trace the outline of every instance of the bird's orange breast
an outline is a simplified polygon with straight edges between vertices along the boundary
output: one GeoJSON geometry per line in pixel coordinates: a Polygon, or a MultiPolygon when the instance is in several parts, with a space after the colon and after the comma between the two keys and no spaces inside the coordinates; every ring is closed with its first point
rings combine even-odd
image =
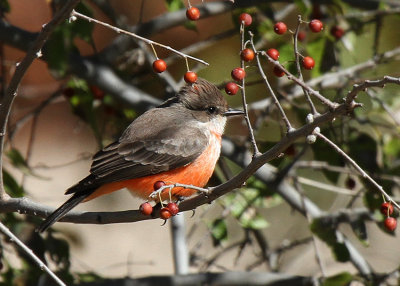
{"type": "MultiPolygon", "coordinates": [[[[134,195],[145,199],[149,199],[149,195],[154,191],[153,186],[155,182],[162,181],[168,184],[172,184],[177,183],[204,187],[212,175],[217,161],[220,155],[221,145],[221,136],[212,132],[209,144],[205,151],[191,163],[185,166],[157,174],[139,178],[110,183],[104,185],[100,187],[84,201],[90,200],[102,195],[126,188],[134,195]]],[[[176,197],[183,196],[190,196],[196,193],[196,191],[191,189],[186,189],[179,187],[171,189],[171,195],[176,197]]],[[[169,198],[169,192],[167,188],[162,195],[163,200],[169,198]]]]}

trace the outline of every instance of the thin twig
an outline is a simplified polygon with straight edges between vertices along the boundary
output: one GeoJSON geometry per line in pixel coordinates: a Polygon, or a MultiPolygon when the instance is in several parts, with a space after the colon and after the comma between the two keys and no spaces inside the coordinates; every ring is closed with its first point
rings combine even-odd
{"type": "MultiPolygon", "coordinates": [[[[312,237],[312,239],[314,250],[315,257],[317,262],[319,266],[323,277],[326,277],[326,271],[322,261],[321,253],[318,245],[316,236],[313,232],[312,237]]],[[[297,188],[296,189],[300,195],[301,199],[302,206],[305,212],[305,216],[307,220],[309,225],[311,225],[313,220],[312,216],[311,216],[307,210],[305,203],[305,196],[304,191],[301,187],[299,183],[299,182],[294,181],[294,182],[297,188]]]]}
{"type": "Polygon", "coordinates": [[[362,177],[366,179],[379,190],[380,193],[399,210],[400,210],[400,206],[386,193],[381,185],[380,185],[363,170],[354,160],[350,157],[339,147],[333,142],[319,132],[314,132],[314,136],[315,135],[320,138],[336,151],[336,152],[342,156],[360,173],[362,177]]]}
{"type": "MultiPolygon", "coordinates": [[[[253,148],[254,154],[253,152],[253,157],[259,156],[261,154],[258,149],[256,141],[254,135],[253,129],[249,118],[247,100],[246,102],[245,83],[245,76],[241,81],[241,87],[242,103],[244,112],[244,116],[248,129],[250,137],[250,138],[253,148]]],[[[241,51],[245,49],[244,32],[244,23],[242,22],[240,26],[241,42],[241,51]]],[[[244,59],[241,59],[241,69],[245,69],[244,59]]]]}
{"type": "MultiPolygon", "coordinates": [[[[259,57],[259,53],[255,48],[253,40],[253,35],[250,31],[249,33],[251,37],[251,41],[250,41],[255,53],[256,53],[256,59],[258,68],[262,78],[268,89],[272,97],[274,102],[277,107],[279,112],[280,112],[282,119],[285,123],[286,127],[286,132],[288,133],[293,131],[294,129],[291,124],[287,117],[274,92],[265,74],[261,65],[259,57]]],[[[269,57],[268,54],[267,57],[269,57]]]]}
{"type": "Polygon", "coordinates": [[[377,97],[375,93],[370,91],[366,91],[369,96],[374,100],[378,102],[378,103],[386,112],[394,122],[396,125],[400,126],[400,121],[397,117],[397,116],[391,109],[381,98],[377,97]]]}
{"type": "Polygon", "coordinates": [[[397,78],[389,76],[384,76],[384,78],[383,79],[375,80],[366,80],[362,83],[353,85],[353,87],[351,91],[350,90],[346,97],[346,102],[347,104],[351,103],[359,92],[364,91],[371,87],[379,87],[383,88],[387,83],[391,83],[400,85],[400,78],[397,78]]]}
{"type": "Polygon", "coordinates": [[[309,86],[303,81],[298,78],[292,74],[281,64],[273,59],[264,51],[260,51],[261,55],[265,56],[268,60],[276,66],[277,66],[285,73],[289,80],[293,81],[294,82],[306,90],[311,94],[315,96],[319,101],[330,108],[330,109],[334,109],[336,108],[338,104],[334,102],[331,101],[323,96],[317,91],[316,91],[309,86]]]}
{"type": "Polygon", "coordinates": [[[87,20],[89,22],[94,22],[98,24],[113,30],[118,33],[125,34],[142,41],[150,45],[154,45],[159,46],[163,48],[179,55],[183,57],[184,58],[189,58],[193,60],[201,63],[208,66],[209,64],[206,62],[202,60],[192,56],[183,53],[170,47],[154,41],[148,39],[131,32],[129,32],[111,25],[95,19],[82,14],[73,10],[71,14],[71,17],[76,17],[87,20]]]}
{"type": "Polygon", "coordinates": [[[15,242],[15,244],[19,246],[23,251],[37,263],[40,268],[41,269],[45,271],[48,275],[52,277],[57,284],[62,286],[66,286],[66,284],[61,280],[33,253],[33,251],[29,248],[17,237],[2,223],[0,221],[0,231],[10,238],[11,241],[15,242]]]}
{"type": "MultiPolygon", "coordinates": [[[[298,50],[298,35],[300,27],[302,22],[301,15],[298,15],[298,24],[296,28],[295,34],[293,35],[294,43],[294,49],[295,61],[298,74],[300,80],[303,81],[303,77],[300,64],[300,54],[298,50]]],[[[313,115],[319,114],[318,113],[310,97],[308,90],[303,87],[302,87],[306,100],[309,104],[313,115]]]]}

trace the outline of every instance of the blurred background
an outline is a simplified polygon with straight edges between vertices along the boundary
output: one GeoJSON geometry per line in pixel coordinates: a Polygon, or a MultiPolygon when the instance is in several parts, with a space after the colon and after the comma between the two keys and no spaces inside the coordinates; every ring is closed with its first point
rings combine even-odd
{"type": "MultiPolygon", "coordinates": [[[[254,175],[241,190],[236,190],[208,205],[201,206],[195,213],[179,213],[185,218],[191,273],[237,271],[272,272],[309,277],[340,277],[340,283],[372,283],[376,281],[395,285],[400,259],[395,250],[400,246],[398,237],[382,228],[384,216],[378,211],[383,197],[322,141],[308,147],[304,138],[293,143],[282,156],[270,162],[271,174],[282,172],[281,181],[288,185],[318,211],[304,212],[304,205],[283,195],[280,185],[254,175]],[[342,210],[348,215],[319,227],[317,214],[332,219],[342,210]],[[314,166],[322,162],[331,167],[341,167],[340,171],[314,166]],[[362,257],[357,266],[352,248],[362,257]],[[323,233],[335,236],[331,242],[323,233]]],[[[88,174],[92,155],[103,146],[114,141],[135,117],[170,96],[182,86],[186,66],[184,58],[156,46],[157,55],[168,63],[168,70],[162,74],[153,73],[151,66],[154,56],[150,46],[93,23],[78,20],[58,27],[43,50],[44,57],[34,61],[22,81],[11,111],[4,159],[8,193],[14,197],[25,197],[43,205],[57,207],[67,199],[63,192],[88,174]]],[[[178,0],[106,1],[81,1],[77,8],[80,13],[133,32],[201,59],[211,64],[205,66],[189,60],[189,68],[220,87],[222,92],[233,68],[240,66],[241,37],[238,16],[245,11],[253,16],[253,24],[246,28],[245,39],[250,39],[246,31],[254,32],[254,44],[260,52],[274,47],[280,51],[279,62],[296,75],[292,34],[278,35],[272,30],[275,22],[284,21],[292,33],[297,29],[299,14],[305,22],[318,17],[325,25],[322,33],[312,33],[304,21],[299,30],[307,36],[298,42],[300,54],[314,57],[317,66],[311,71],[303,70],[304,81],[329,99],[340,103],[354,84],[367,79],[380,79],[385,75],[398,77],[400,33],[400,4],[395,1],[217,1],[190,1],[201,10],[201,18],[194,22],[186,19],[187,2],[178,0]],[[344,35],[334,34],[334,28],[340,28],[344,35]]],[[[66,281],[83,282],[99,281],[103,278],[138,277],[174,274],[170,225],[158,219],[126,224],[96,225],[57,223],[50,232],[40,236],[33,231],[42,219],[10,213],[0,218],[66,281]]],[[[347,116],[321,126],[322,131],[352,157],[397,200],[399,188],[399,85],[387,85],[384,89],[374,88],[356,98],[364,105],[347,116]]],[[[3,93],[18,63],[41,28],[62,5],[64,1],[3,0],[0,33],[3,93]]],[[[259,150],[265,152],[284,137],[285,128],[265,86],[255,61],[246,64],[246,93],[259,150]]],[[[303,125],[310,109],[300,89],[286,77],[278,78],[272,72],[273,66],[263,56],[261,65],[289,118],[296,128],[303,125]]],[[[46,276],[2,236],[2,278],[5,285],[34,285],[46,276]]],[[[242,152],[251,151],[246,124],[240,118],[228,122],[226,136],[237,150],[222,161],[209,184],[213,186],[225,181],[243,168],[242,152]]],[[[109,211],[137,209],[142,202],[122,190],[76,207],[81,211],[109,211]]],[[[225,95],[232,107],[241,108],[242,99],[239,93],[234,96],[225,95]]],[[[315,100],[317,110],[322,114],[328,110],[315,100]]]]}

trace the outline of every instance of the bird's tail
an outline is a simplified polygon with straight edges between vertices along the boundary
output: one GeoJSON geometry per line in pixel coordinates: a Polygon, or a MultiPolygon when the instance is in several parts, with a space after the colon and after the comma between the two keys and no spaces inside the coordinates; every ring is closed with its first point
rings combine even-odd
{"type": "Polygon", "coordinates": [[[84,192],[78,192],[76,193],[62,205],[47,217],[37,229],[38,232],[43,232],[63,217],[72,209],[86,198],[92,194],[94,190],[91,192],[87,190],[84,192]]]}

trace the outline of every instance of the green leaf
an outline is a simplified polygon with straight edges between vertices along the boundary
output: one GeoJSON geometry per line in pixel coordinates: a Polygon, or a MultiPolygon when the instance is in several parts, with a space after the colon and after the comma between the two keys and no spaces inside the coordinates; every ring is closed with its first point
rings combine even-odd
{"type": "Polygon", "coordinates": [[[221,219],[217,219],[213,221],[209,226],[213,240],[214,244],[214,246],[217,245],[221,244],[223,241],[227,240],[228,236],[227,227],[225,220],[221,219]]]}
{"type": "Polygon", "coordinates": [[[268,221],[265,218],[258,214],[254,214],[254,212],[247,215],[248,212],[246,212],[240,217],[239,221],[242,226],[246,228],[253,229],[263,229],[268,227],[269,225],[268,221]]]}
{"type": "Polygon", "coordinates": [[[321,69],[320,69],[322,62],[327,57],[323,54],[326,52],[327,46],[326,48],[327,42],[326,37],[320,37],[315,40],[311,42],[307,43],[307,54],[312,56],[312,57],[315,61],[315,66],[312,70],[312,77],[316,77],[321,75],[321,69]]]}
{"type": "MultiPolygon", "coordinates": [[[[67,24],[69,29],[71,30],[71,36],[74,37],[78,37],[85,41],[90,43],[92,39],[92,35],[94,24],[94,23],[81,19],[77,19],[77,20],[67,24]]],[[[91,10],[86,5],[81,2],[77,5],[76,9],[78,12],[87,16],[91,17],[93,16],[91,10]]]]}
{"type": "Polygon", "coordinates": [[[352,159],[356,161],[361,168],[370,173],[374,173],[378,168],[377,154],[378,154],[377,146],[377,142],[370,136],[366,134],[361,134],[349,142],[349,154],[352,159]]]}
{"type": "Polygon", "coordinates": [[[23,197],[24,193],[24,190],[11,175],[10,173],[3,169],[3,174],[4,186],[7,193],[12,197],[23,197]]]}
{"type": "Polygon", "coordinates": [[[86,273],[81,273],[77,274],[79,278],[79,282],[82,283],[91,283],[101,281],[105,279],[101,277],[101,276],[93,272],[90,272],[86,273]]]}
{"type": "Polygon", "coordinates": [[[311,12],[311,8],[310,10],[311,5],[309,8],[306,4],[304,0],[295,0],[294,2],[298,8],[299,12],[299,14],[304,15],[310,14],[311,12]]]}
{"type": "Polygon", "coordinates": [[[364,221],[360,219],[356,219],[358,220],[352,220],[351,219],[350,224],[354,233],[360,241],[361,242],[362,242],[364,246],[368,246],[369,245],[367,231],[366,226],[364,221]]]}
{"type": "Polygon", "coordinates": [[[7,156],[10,160],[13,166],[17,168],[25,174],[28,175],[34,176],[38,178],[45,179],[49,179],[47,178],[39,175],[34,172],[28,165],[25,159],[22,155],[17,149],[13,148],[6,153],[7,156]]]}
{"type": "Polygon", "coordinates": [[[334,255],[337,261],[342,262],[346,262],[350,260],[350,254],[348,249],[346,245],[343,243],[342,243],[337,242],[332,245],[330,245],[334,255]]]}
{"type": "Polygon", "coordinates": [[[71,47],[69,30],[68,30],[61,25],[56,28],[47,42],[44,48],[46,59],[49,67],[53,75],[57,77],[62,77],[66,74],[68,65],[67,63],[68,57],[69,52],[71,47]]]}
{"type": "Polygon", "coordinates": [[[13,148],[6,153],[7,156],[10,160],[13,166],[17,168],[28,168],[28,165],[25,160],[21,153],[17,150],[17,149],[13,148]]]}
{"type": "Polygon", "coordinates": [[[283,63],[287,62],[291,62],[294,61],[294,52],[292,44],[286,44],[279,46],[279,54],[280,54],[279,58],[279,62],[283,63]]]}
{"type": "Polygon", "coordinates": [[[337,241],[335,226],[329,226],[325,225],[321,219],[314,219],[310,226],[311,231],[315,234],[322,240],[326,242],[331,249],[336,259],[340,262],[345,262],[349,260],[350,254],[345,244],[341,243],[337,241]]]}
{"type": "Polygon", "coordinates": [[[3,13],[9,13],[10,11],[10,6],[7,0],[0,0],[0,11],[3,13]]]}
{"type": "Polygon", "coordinates": [[[353,275],[347,272],[343,272],[336,275],[326,278],[322,284],[322,286],[345,286],[350,284],[353,280],[353,275]]]}
{"type": "Polygon", "coordinates": [[[185,6],[182,0],[167,0],[165,1],[167,9],[170,12],[176,11],[181,9],[185,8],[185,6]]]}

